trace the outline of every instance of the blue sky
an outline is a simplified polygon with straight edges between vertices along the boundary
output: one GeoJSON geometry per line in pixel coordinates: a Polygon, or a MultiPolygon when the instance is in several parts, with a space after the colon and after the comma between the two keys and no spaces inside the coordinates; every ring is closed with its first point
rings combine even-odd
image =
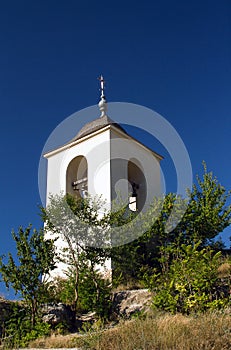
{"type": "MultiPolygon", "coordinates": [[[[84,108],[99,103],[99,86],[97,78],[102,72],[107,82],[106,94],[109,102],[128,102],[142,105],[154,110],[167,119],[179,133],[187,148],[193,168],[193,174],[202,174],[202,160],[206,161],[209,170],[212,170],[219,180],[227,189],[231,189],[230,172],[230,146],[231,128],[230,124],[231,90],[231,4],[229,0],[211,1],[144,1],[140,2],[120,1],[19,1],[13,0],[9,2],[2,2],[0,8],[0,41],[1,45],[0,68],[1,168],[0,177],[1,188],[0,255],[14,250],[11,234],[12,228],[17,229],[20,225],[27,226],[30,222],[37,228],[41,226],[37,206],[41,203],[38,190],[38,164],[43,147],[50,134],[57,125],[70,115],[84,108]]],[[[162,147],[157,145],[155,150],[165,156],[163,169],[166,173],[168,191],[174,189],[174,184],[171,180],[172,166],[167,153],[162,147]]],[[[226,242],[231,233],[229,229],[222,235],[226,242]]],[[[143,137],[142,141],[151,146],[149,139],[143,137]]],[[[77,132],[80,125],[76,125],[77,132]]]]}

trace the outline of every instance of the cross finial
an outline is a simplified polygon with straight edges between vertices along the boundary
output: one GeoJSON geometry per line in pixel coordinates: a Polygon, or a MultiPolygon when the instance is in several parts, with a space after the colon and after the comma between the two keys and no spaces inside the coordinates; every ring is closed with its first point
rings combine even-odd
{"type": "Polygon", "coordinates": [[[106,98],[105,97],[104,93],[105,85],[105,81],[102,75],[98,78],[100,82],[100,84],[101,98],[98,105],[101,113],[101,117],[102,117],[106,116],[107,106],[106,98]]]}
{"type": "Polygon", "coordinates": [[[105,81],[102,75],[98,78],[100,80],[100,84],[101,98],[105,97],[104,93],[105,85],[105,81]]]}

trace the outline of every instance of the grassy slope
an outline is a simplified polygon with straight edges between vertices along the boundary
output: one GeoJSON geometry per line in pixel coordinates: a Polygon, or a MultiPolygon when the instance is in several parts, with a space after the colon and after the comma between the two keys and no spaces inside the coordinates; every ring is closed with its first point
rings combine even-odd
{"type": "Polygon", "coordinates": [[[55,348],[62,347],[82,347],[82,349],[107,350],[195,350],[216,350],[231,349],[231,310],[222,313],[208,313],[204,315],[187,317],[180,315],[159,314],[145,319],[134,319],[130,321],[122,322],[116,327],[111,329],[95,332],[89,332],[80,336],[73,335],[67,336],[55,336],[45,339],[41,339],[31,343],[31,347],[55,348]]]}

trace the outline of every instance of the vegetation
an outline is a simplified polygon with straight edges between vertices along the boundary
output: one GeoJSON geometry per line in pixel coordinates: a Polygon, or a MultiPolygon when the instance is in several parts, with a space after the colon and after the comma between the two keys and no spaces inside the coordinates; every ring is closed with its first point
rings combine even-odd
{"type": "Polygon", "coordinates": [[[11,253],[8,254],[8,262],[4,263],[4,257],[0,257],[0,272],[2,279],[5,283],[7,288],[12,287],[17,295],[18,294],[23,298],[26,307],[29,311],[32,328],[35,324],[39,309],[39,305],[46,301],[46,282],[44,278],[49,272],[55,268],[55,248],[52,240],[48,239],[45,239],[43,230],[35,230],[31,233],[31,225],[24,230],[21,226],[19,229],[18,233],[12,232],[12,235],[16,244],[18,261],[14,259],[11,253]]]}
{"type": "MultiPolygon", "coordinates": [[[[103,277],[98,268],[104,266],[106,260],[109,256],[108,251],[102,247],[102,242],[107,239],[105,232],[107,222],[104,217],[98,218],[98,212],[101,207],[99,201],[91,201],[90,198],[84,199],[78,199],[68,194],[65,196],[50,196],[50,203],[44,213],[44,220],[49,232],[54,234],[56,238],[62,238],[65,246],[60,252],[62,261],[66,264],[67,268],[65,272],[67,277],[69,301],[75,314],[80,307],[86,311],[93,310],[101,317],[107,317],[109,310],[110,281],[103,277]]],[[[63,300],[61,293],[60,300],[63,300]]]]}
{"type": "Polygon", "coordinates": [[[70,348],[76,347],[84,349],[105,350],[119,350],[123,349],[130,350],[138,349],[143,350],[168,350],[172,349],[177,350],[205,350],[220,349],[227,350],[231,348],[231,319],[229,314],[214,312],[196,316],[184,316],[180,314],[172,315],[160,313],[144,319],[137,318],[130,321],[122,322],[115,328],[102,331],[89,331],[84,335],[78,336],[74,335],[66,336],[56,336],[38,339],[30,344],[31,347],[42,348],[57,348],[61,347],[70,348]]]}
{"type": "MultiPolygon", "coordinates": [[[[120,285],[134,287],[147,286],[153,293],[153,306],[156,311],[152,317],[139,317],[112,330],[104,332],[86,333],[84,337],[70,339],[70,346],[80,346],[91,349],[139,349],[179,349],[230,348],[230,318],[227,314],[222,315],[218,310],[227,310],[231,305],[230,293],[231,287],[231,258],[225,255],[222,242],[216,242],[217,235],[231,223],[231,206],[226,204],[230,195],[207,168],[204,163],[204,173],[202,179],[197,176],[197,183],[188,194],[187,209],[185,199],[170,193],[163,199],[154,199],[146,218],[152,224],[142,236],[125,245],[118,244],[123,237],[118,234],[114,236],[112,229],[110,239],[118,245],[111,247],[102,243],[110,242],[108,227],[121,227],[128,223],[128,235],[138,229],[133,220],[136,215],[130,213],[125,206],[104,215],[98,215],[101,205],[100,201],[88,199],[77,199],[69,195],[63,196],[51,196],[49,205],[46,210],[42,208],[42,216],[46,228],[53,239],[44,239],[44,230],[31,232],[31,227],[13,234],[17,249],[18,258],[16,262],[9,252],[8,262],[4,263],[5,256],[0,258],[0,274],[7,287],[12,287],[24,300],[13,312],[10,320],[5,326],[5,335],[14,334],[14,340],[18,346],[25,346],[29,341],[52,332],[49,326],[41,321],[39,311],[42,304],[49,301],[60,302],[71,305],[75,313],[95,311],[101,325],[110,320],[112,289],[120,285]],[[65,278],[60,277],[48,282],[44,278],[54,269],[57,256],[59,260],[65,262],[67,269],[65,278]],[[112,258],[113,264],[112,283],[104,277],[97,267],[106,264],[108,258],[112,258]],[[54,241],[61,238],[65,244],[60,252],[55,251],[54,241]],[[175,315],[166,314],[162,312],[167,312],[175,315]]],[[[41,340],[40,345],[47,341],[41,340]]]]}
{"type": "Polygon", "coordinates": [[[201,242],[191,245],[187,245],[183,244],[179,247],[173,245],[168,248],[168,253],[171,258],[170,264],[168,259],[162,260],[162,271],[159,273],[154,273],[151,279],[147,282],[154,293],[153,304],[157,308],[168,311],[172,313],[180,312],[183,314],[187,314],[199,312],[203,312],[209,309],[217,309],[224,308],[229,305],[230,301],[231,275],[231,260],[228,258],[223,258],[220,251],[216,253],[209,247],[201,248],[201,242]],[[223,271],[226,264],[227,268],[226,275],[220,272],[223,265],[223,271]]]}
{"type": "Polygon", "coordinates": [[[155,273],[162,273],[164,267],[161,260],[165,260],[165,267],[169,258],[169,264],[173,256],[169,255],[168,248],[175,246],[180,246],[181,244],[192,245],[199,241],[201,242],[201,248],[209,246],[218,251],[224,248],[222,242],[216,242],[217,235],[230,225],[231,221],[231,205],[227,205],[227,201],[230,196],[230,191],[226,191],[224,187],[219,182],[212,172],[208,172],[204,162],[204,173],[201,180],[197,175],[197,184],[194,185],[192,191],[188,193],[188,202],[187,209],[182,217],[182,213],[185,206],[185,200],[171,193],[167,194],[164,199],[154,199],[153,203],[150,209],[149,216],[156,212],[156,208],[162,207],[160,214],[151,227],[138,239],[126,245],[115,247],[112,251],[112,256],[114,260],[114,280],[118,280],[125,285],[130,280],[143,280],[143,276],[151,278],[153,273],[153,268],[156,268],[155,273]],[[180,217],[182,218],[176,227],[174,227],[174,221],[180,217]],[[174,215],[175,219],[170,216],[174,207],[174,215]]]}
{"type": "Polygon", "coordinates": [[[3,336],[8,340],[4,347],[15,345],[25,346],[31,340],[43,335],[48,334],[49,326],[41,321],[39,317],[40,306],[48,300],[47,285],[45,277],[51,270],[55,268],[55,258],[56,256],[54,242],[49,239],[45,239],[43,230],[32,230],[30,225],[24,230],[21,226],[16,234],[13,230],[12,235],[16,244],[17,252],[17,260],[13,258],[11,253],[8,254],[8,261],[4,264],[5,257],[0,257],[0,272],[2,280],[6,283],[7,288],[12,287],[16,293],[23,299],[23,303],[16,303],[13,309],[9,319],[4,326],[4,332],[3,336]]]}
{"type": "MultiPolygon", "coordinates": [[[[111,308],[111,281],[104,278],[102,278],[102,274],[96,270],[94,272],[94,281],[92,278],[92,272],[84,267],[80,269],[80,273],[78,283],[78,300],[76,310],[77,314],[85,313],[90,312],[95,312],[97,317],[101,318],[103,320],[108,320],[111,308]]],[[[76,279],[74,274],[70,274],[65,278],[57,277],[50,283],[49,290],[50,299],[54,302],[58,303],[61,302],[67,305],[73,306],[73,299],[75,295],[75,283],[76,279]]]]}
{"type": "Polygon", "coordinates": [[[14,349],[18,347],[18,346],[22,347],[26,347],[29,342],[41,337],[50,335],[50,327],[48,323],[42,322],[38,315],[36,317],[33,326],[30,318],[30,312],[26,306],[19,303],[15,303],[9,319],[5,325],[5,330],[3,334],[3,341],[2,341],[4,349],[14,349]]]}

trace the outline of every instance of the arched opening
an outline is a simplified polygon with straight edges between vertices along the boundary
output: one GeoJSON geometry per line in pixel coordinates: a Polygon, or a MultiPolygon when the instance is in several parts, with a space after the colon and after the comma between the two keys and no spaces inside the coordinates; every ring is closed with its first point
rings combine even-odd
{"type": "Polygon", "coordinates": [[[128,162],[128,183],[129,189],[128,187],[129,195],[129,209],[132,211],[141,211],[145,203],[147,192],[147,187],[145,177],[143,173],[142,168],[138,161],[135,159],[130,159],[128,162]]]}
{"type": "Polygon", "coordinates": [[[83,156],[77,156],[70,162],[67,168],[66,175],[66,192],[70,194],[74,195],[78,198],[83,198],[87,195],[88,191],[88,167],[86,158],[83,156]]]}

